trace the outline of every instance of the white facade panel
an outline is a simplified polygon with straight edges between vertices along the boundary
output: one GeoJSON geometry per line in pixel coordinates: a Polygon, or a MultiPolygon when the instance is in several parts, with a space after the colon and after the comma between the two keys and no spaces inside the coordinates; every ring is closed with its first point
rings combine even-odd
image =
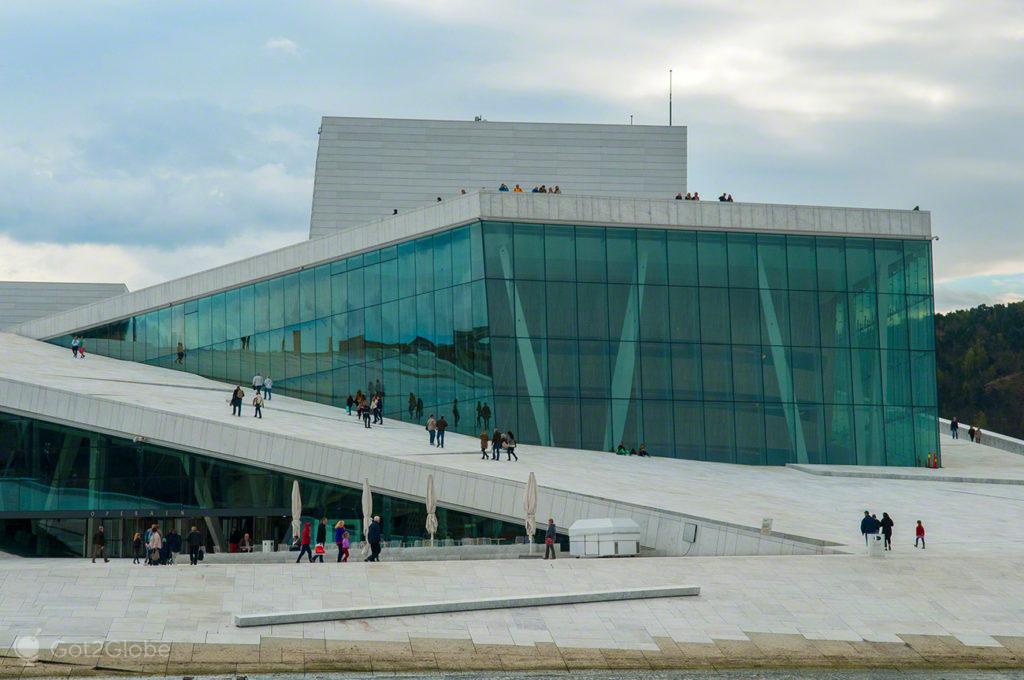
{"type": "Polygon", "coordinates": [[[316,168],[310,234],[313,238],[348,229],[393,213],[394,208],[400,212],[459,195],[461,190],[497,189],[503,181],[511,188],[518,183],[528,192],[535,185],[559,186],[563,193],[664,199],[686,190],[686,127],[416,120],[324,117],[322,121],[316,168]]]}

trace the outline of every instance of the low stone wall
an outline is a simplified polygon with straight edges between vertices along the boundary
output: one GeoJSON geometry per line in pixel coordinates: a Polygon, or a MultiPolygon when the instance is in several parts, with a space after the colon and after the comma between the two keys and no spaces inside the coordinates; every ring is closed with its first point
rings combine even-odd
{"type": "Polygon", "coordinates": [[[41,651],[37,659],[28,663],[10,649],[0,650],[0,678],[36,676],[70,677],[120,674],[141,676],[226,675],[268,673],[358,672],[549,671],[624,669],[630,670],[779,668],[854,669],[1018,669],[1024,666],[1024,638],[997,636],[998,646],[967,646],[952,636],[900,634],[901,642],[876,642],[809,639],[799,634],[750,633],[745,640],[721,639],[700,643],[676,642],[670,637],[654,637],[657,649],[647,650],[563,646],[539,642],[532,645],[476,644],[470,639],[415,638],[402,642],[386,642],[267,637],[256,644],[167,643],[138,641],[87,647],[69,641],[41,651]],[[143,656],[127,656],[121,649],[153,650],[143,656]]]}

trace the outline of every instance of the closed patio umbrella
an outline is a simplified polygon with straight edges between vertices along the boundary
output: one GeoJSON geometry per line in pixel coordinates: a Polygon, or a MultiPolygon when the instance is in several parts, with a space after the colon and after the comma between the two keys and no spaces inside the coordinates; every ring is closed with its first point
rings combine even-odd
{"type": "Polygon", "coordinates": [[[372,512],[372,496],[369,484],[368,479],[364,478],[362,493],[363,532],[363,537],[362,556],[367,557],[370,553],[370,549],[368,541],[368,530],[373,517],[372,512]]]}
{"type": "Polygon", "coordinates": [[[432,473],[427,476],[426,508],[427,512],[426,523],[426,530],[430,535],[432,548],[434,544],[434,537],[438,528],[438,523],[436,515],[436,500],[432,473]]]}
{"type": "Polygon", "coordinates": [[[531,470],[525,491],[524,498],[524,510],[526,515],[525,524],[526,533],[530,543],[530,552],[533,553],[534,538],[536,530],[537,488],[536,478],[534,474],[531,470]]]}
{"type": "Polygon", "coordinates": [[[299,484],[298,480],[294,480],[293,483],[291,498],[292,523],[292,531],[293,543],[295,543],[295,539],[300,536],[301,528],[302,503],[299,484]]]}

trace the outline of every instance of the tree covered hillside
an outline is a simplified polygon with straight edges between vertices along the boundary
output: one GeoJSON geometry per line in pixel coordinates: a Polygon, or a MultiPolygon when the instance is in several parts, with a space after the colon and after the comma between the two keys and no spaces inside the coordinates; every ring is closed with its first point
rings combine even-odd
{"type": "Polygon", "coordinates": [[[982,429],[1024,439],[1024,302],[1005,305],[983,305],[971,309],[936,315],[937,382],[940,417],[950,418],[955,415],[964,423],[979,425],[982,429]]]}

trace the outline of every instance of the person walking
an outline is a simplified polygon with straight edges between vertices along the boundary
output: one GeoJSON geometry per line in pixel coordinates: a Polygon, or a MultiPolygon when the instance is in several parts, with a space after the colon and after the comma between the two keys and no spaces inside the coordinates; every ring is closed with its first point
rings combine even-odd
{"type": "Polygon", "coordinates": [[[489,442],[488,430],[482,430],[479,436],[481,452],[483,461],[489,458],[488,454],[489,442]]]}
{"type": "Polygon", "coordinates": [[[262,419],[262,407],[264,403],[263,398],[258,391],[253,398],[252,403],[254,410],[254,417],[262,419]]]}
{"type": "Polygon", "coordinates": [[[880,526],[884,539],[884,549],[888,551],[892,551],[892,537],[894,522],[888,514],[887,512],[883,512],[883,517],[880,522],[880,526]]]}
{"type": "Polygon", "coordinates": [[[364,398],[360,404],[359,409],[364,425],[364,429],[372,429],[371,424],[371,412],[370,403],[364,398]]]}
{"type": "Polygon", "coordinates": [[[373,418],[373,424],[383,424],[382,411],[382,400],[379,393],[374,396],[371,402],[371,411],[373,418]]]}
{"type": "Polygon", "coordinates": [[[241,416],[242,406],[242,400],[244,396],[244,391],[237,385],[232,394],[230,401],[232,408],[232,415],[241,416]]]}
{"type": "Polygon", "coordinates": [[[515,453],[516,442],[512,431],[507,431],[505,438],[505,445],[507,456],[508,456],[507,461],[511,461],[513,458],[518,462],[518,457],[515,453]]]}
{"type": "Polygon", "coordinates": [[[492,438],[492,460],[500,460],[501,447],[503,436],[499,429],[496,428],[493,433],[492,438]]]}
{"type": "Polygon", "coordinates": [[[340,548],[339,561],[342,562],[348,562],[350,555],[350,536],[348,531],[344,531],[342,535],[342,540],[340,548]]]}
{"type": "Polygon", "coordinates": [[[873,522],[869,510],[864,510],[864,516],[861,521],[860,525],[860,529],[865,541],[865,545],[868,546],[868,538],[872,531],[873,522]]]}
{"type": "Polygon", "coordinates": [[[317,527],[315,553],[311,561],[317,561],[319,558],[320,563],[324,563],[324,555],[326,550],[327,528],[328,519],[324,516],[317,527]]]}
{"type": "Polygon", "coordinates": [[[263,392],[265,401],[270,401],[272,397],[272,393],[273,381],[269,375],[264,378],[263,392]]]}
{"type": "Polygon", "coordinates": [[[190,564],[193,566],[197,566],[199,559],[199,554],[202,548],[203,541],[201,535],[196,526],[192,526],[186,540],[187,547],[189,552],[190,564]]]}
{"type": "Polygon", "coordinates": [[[367,540],[370,545],[371,553],[364,561],[371,562],[379,562],[379,557],[381,550],[382,530],[380,516],[374,516],[368,529],[367,540]]]}
{"type": "Polygon", "coordinates": [[[301,562],[303,555],[308,555],[309,562],[313,562],[313,555],[311,549],[311,524],[307,521],[304,525],[300,541],[300,551],[296,561],[296,563],[301,562]]]}
{"type": "Polygon", "coordinates": [[[552,560],[556,559],[555,541],[557,540],[557,533],[555,524],[553,518],[549,518],[545,534],[545,560],[549,559],[549,555],[552,560]]]}
{"type": "Polygon", "coordinates": [[[914,547],[917,548],[919,541],[921,549],[925,549],[925,528],[924,528],[921,520],[917,520],[915,530],[915,542],[914,547]]]}
{"type": "Polygon", "coordinates": [[[135,532],[132,541],[132,546],[133,564],[140,564],[140,558],[144,558],[144,553],[142,536],[139,532],[135,532]]]}
{"type": "MultiPolygon", "coordinates": [[[[975,443],[981,444],[982,440],[982,432],[980,427],[975,429],[974,440],[975,443]]],[[[84,352],[80,346],[80,354],[83,354],[84,358],[84,352]]]]}
{"type": "Polygon", "coordinates": [[[429,446],[435,446],[436,430],[436,426],[437,422],[435,419],[433,414],[431,414],[428,419],[426,423],[426,429],[428,433],[429,437],[429,446]]]}
{"type": "Polygon", "coordinates": [[[78,359],[85,359],[85,343],[84,338],[80,339],[78,347],[78,359]]]}
{"type": "Polygon", "coordinates": [[[71,343],[71,349],[73,358],[78,358],[78,349],[81,343],[81,339],[79,336],[75,336],[71,343]]]}
{"type": "Polygon", "coordinates": [[[356,403],[353,397],[350,393],[346,400],[346,404],[347,414],[351,416],[353,405],[356,403]]]}
{"type": "Polygon", "coordinates": [[[950,422],[950,431],[952,439],[958,439],[959,427],[959,423],[958,419],[955,415],[950,422]]]}
{"type": "Polygon", "coordinates": [[[175,556],[181,552],[182,544],[181,536],[177,532],[173,525],[172,525],[166,537],[166,543],[168,559],[167,561],[170,565],[175,563],[175,556]]]}
{"type": "Polygon", "coordinates": [[[185,349],[183,343],[179,341],[176,347],[176,356],[175,363],[179,364],[183,364],[185,353],[185,349]]]}
{"type": "Polygon", "coordinates": [[[93,548],[92,563],[96,563],[96,557],[101,556],[106,564],[109,560],[106,554],[106,540],[104,528],[101,523],[93,536],[93,548]]]}
{"type": "Polygon", "coordinates": [[[452,411],[454,428],[457,430],[459,425],[460,417],[460,412],[458,406],[458,399],[453,400],[452,411]]]}
{"type": "Polygon", "coordinates": [[[343,562],[343,538],[346,533],[344,520],[338,520],[334,526],[334,541],[338,550],[337,562],[343,562]]]}
{"type": "Polygon", "coordinates": [[[488,404],[485,402],[482,407],[481,411],[481,415],[483,419],[483,424],[484,428],[489,430],[489,423],[491,416],[491,410],[488,404]]]}
{"type": "Polygon", "coordinates": [[[254,391],[259,395],[262,391],[264,383],[264,377],[258,373],[253,376],[252,381],[252,386],[254,391]]]}
{"type": "Polygon", "coordinates": [[[159,565],[161,552],[163,548],[163,542],[161,534],[157,525],[153,524],[147,548],[149,552],[149,564],[154,565],[159,565]]]}
{"type": "Polygon", "coordinates": [[[445,433],[448,426],[448,423],[443,414],[435,424],[437,435],[436,433],[437,447],[444,448],[444,443],[445,433]]]}

